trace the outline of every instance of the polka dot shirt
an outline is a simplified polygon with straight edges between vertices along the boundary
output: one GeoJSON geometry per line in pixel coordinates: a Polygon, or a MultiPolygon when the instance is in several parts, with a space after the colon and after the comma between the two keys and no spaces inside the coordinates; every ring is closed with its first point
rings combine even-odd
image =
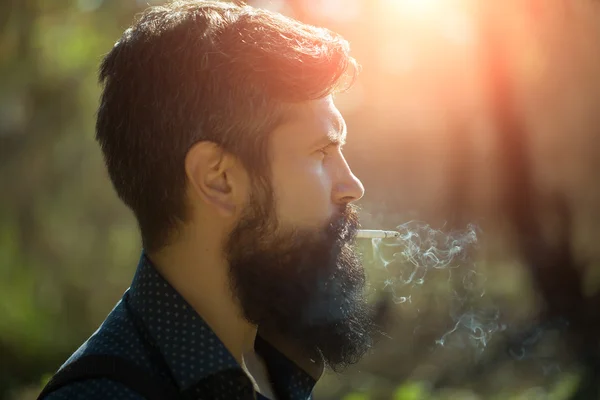
{"type": "MultiPolygon", "coordinates": [[[[62,368],[83,355],[100,354],[116,355],[128,359],[158,378],[169,382],[177,387],[185,399],[221,399],[225,400],[266,399],[254,390],[251,382],[235,359],[207,324],[182,297],[157,271],[146,256],[142,254],[133,282],[122,298],[99,328],[65,363],[62,368]]],[[[254,348],[266,362],[275,389],[287,400],[309,400],[316,381],[258,336],[254,348]]],[[[92,379],[71,383],[49,394],[43,400],[97,400],[101,399],[124,400],[143,400],[142,396],[120,383],[104,378],[92,379]]]]}

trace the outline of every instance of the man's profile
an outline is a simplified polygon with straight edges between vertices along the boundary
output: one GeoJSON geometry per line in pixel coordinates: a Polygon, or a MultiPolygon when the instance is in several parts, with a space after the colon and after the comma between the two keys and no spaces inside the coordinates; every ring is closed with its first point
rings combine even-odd
{"type": "Polygon", "coordinates": [[[359,226],[354,202],[364,195],[363,185],[352,173],[341,151],[347,134],[345,123],[332,98],[358,71],[345,40],[331,31],[306,25],[273,12],[225,2],[185,0],[149,8],[130,26],[104,59],[99,72],[103,90],[97,117],[96,133],[111,180],[120,199],[133,211],[139,226],[144,248],[131,286],[100,327],[69,359],[44,393],[44,399],[127,399],[160,398],[158,392],[188,399],[307,399],[325,367],[336,371],[359,360],[373,344],[374,319],[364,295],[365,273],[352,244],[359,226]]]}

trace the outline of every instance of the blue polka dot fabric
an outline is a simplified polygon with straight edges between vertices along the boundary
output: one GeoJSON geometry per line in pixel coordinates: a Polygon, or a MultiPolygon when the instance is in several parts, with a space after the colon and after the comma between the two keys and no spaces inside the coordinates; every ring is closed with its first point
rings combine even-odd
{"type": "MultiPolygon", "coordinates": [[[[226,400],[265,399],[255,392],[251,382],[235,359],[208,325],[183,298],[157,271],[146,256],[142,254],[133,282],[122,298],[99,328],[65,363],[61,368],[85,355],[100,354],[116,355],[128,359],[144,369],[153,376],[171,383],[177,387],[185,399],[221,399],[226,400]]],[[[258,336],[255,345],[255,350],[261,355],[268,367],[273,385],[286,400],[309,400],[316,381],[258,336]]],[[[120,383],[104,378],[87,380],[71,383],[49,394],[44,400],[104,399],[123,400],[143,400],[142,396],[120,383]]]]}

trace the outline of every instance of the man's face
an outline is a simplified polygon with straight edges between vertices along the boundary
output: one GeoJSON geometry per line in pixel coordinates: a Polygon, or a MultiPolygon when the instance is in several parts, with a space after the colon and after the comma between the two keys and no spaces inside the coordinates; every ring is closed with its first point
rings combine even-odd
{"type": "Polygon", "coordinates": [[[370,346],[372,338],[372,316],[364,297],[365,273],[353,246],[358,223],[356,208],[349,204],[363,196],[364,188],[351,172],[341,152],[341,145],[345,139],[345,127],[342,117],[329,98],[297,105],[289,122],[276,130],[271,138],[272,170],[270,188],[257,188],[237,226],[233,229],[225,249],[229,261],[233,293],[239,299],[246,319],[262,327],[280,332],[296,342],[307,353],[314,356],[321,355],[331,368],[336,369],[359,360],[370,346]]]}

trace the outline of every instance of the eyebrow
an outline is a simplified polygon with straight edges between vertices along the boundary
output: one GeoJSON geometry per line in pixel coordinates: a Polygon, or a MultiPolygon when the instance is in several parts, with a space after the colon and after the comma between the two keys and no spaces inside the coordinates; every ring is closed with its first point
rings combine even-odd
{"type": "Polygon", "coordinates": [[[335,116],[329,120],[333,126],[333,130],[328,131],[326,135],[321,137],[317,140],[313,146],[314,148],[327,146],[328,145],[344,145],[346,141],[347,129],[346,123],[341,116],[335,116]]]}

